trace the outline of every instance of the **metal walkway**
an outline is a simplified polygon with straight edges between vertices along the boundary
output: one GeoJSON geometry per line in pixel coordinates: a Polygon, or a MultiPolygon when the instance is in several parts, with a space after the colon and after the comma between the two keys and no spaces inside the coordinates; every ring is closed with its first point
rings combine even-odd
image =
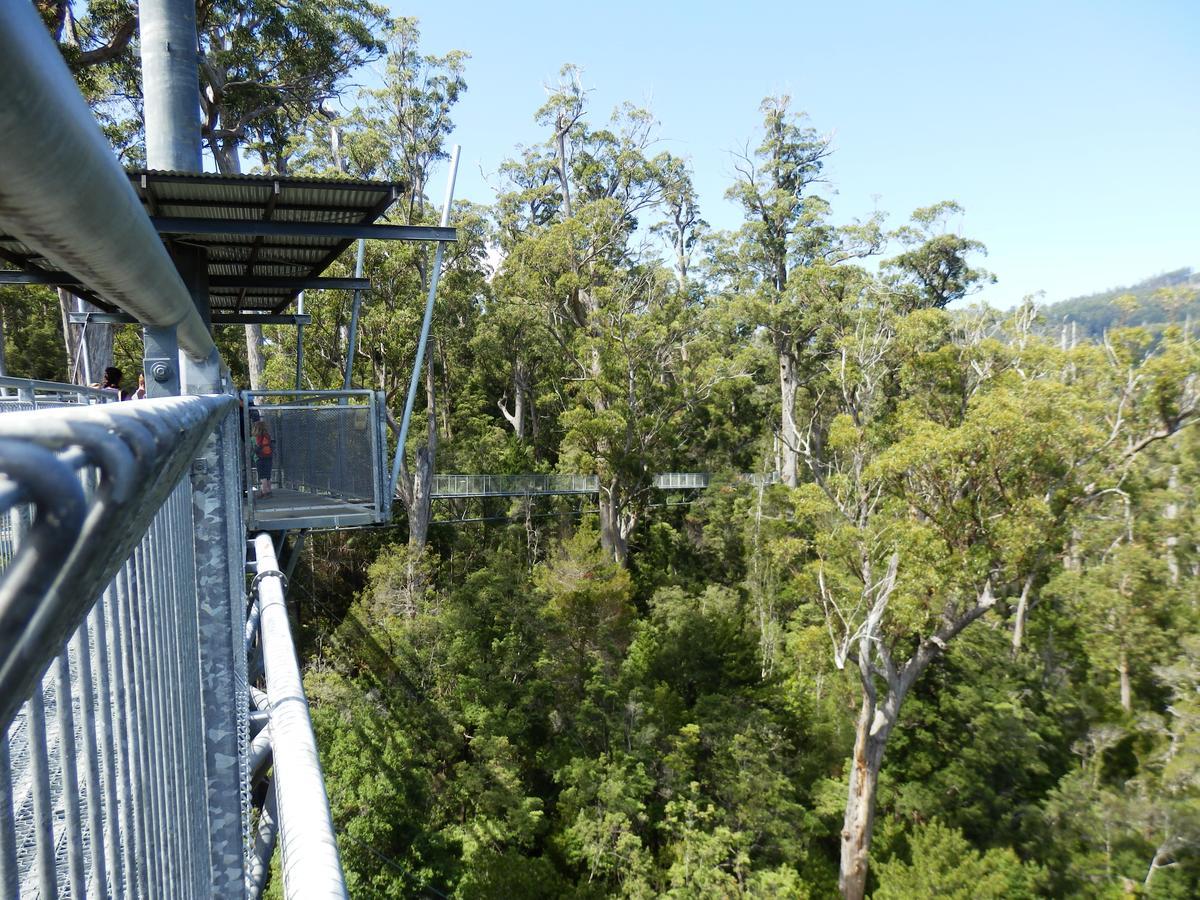
{"type": "MultiPolygon", "coordinates": [[[[599,492],[599,478],[595,475],[561,474],[520,474],[512,475],[438,474],[433,476],[431,498],[437,500],[495,497],[521,497],[595,494],[599,492]]],[[[729,474],[698,472],[683,473],[673,472],[654,475],[653,488],[665,491],[699,490],[721,483],[736,484],[767,485],[779,483],[778,473],[739,473],[729,474]]]]}

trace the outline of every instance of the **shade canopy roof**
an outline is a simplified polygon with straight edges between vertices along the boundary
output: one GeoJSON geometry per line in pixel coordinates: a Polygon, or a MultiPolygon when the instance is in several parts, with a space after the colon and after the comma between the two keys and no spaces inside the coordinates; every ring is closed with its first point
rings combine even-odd
{"type": "MultiPolygon", "coordinates": [[[[206,248],[211,310],[215,313],[280,313],[358,237],[398,240],[454,240],[454,229],[375,224],[393,202],[404,194],[405,185],[398,182],[376,182],[343,178],[172,172],[140,169],[128,171],[130,181],[169,250],[173,243],[206,248]]],[[[48,261],[11,236],[0,234],[0,258],[49,284],[71,284],[70,273],[55,272],[48,261]]],[[[111,305],[85,288],[72,286],[72,291],[113,312],[111,305]]]]}

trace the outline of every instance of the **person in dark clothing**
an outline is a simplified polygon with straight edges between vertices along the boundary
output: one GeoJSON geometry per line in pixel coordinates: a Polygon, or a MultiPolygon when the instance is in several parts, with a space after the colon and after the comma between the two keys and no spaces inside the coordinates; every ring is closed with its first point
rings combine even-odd
{"type": "Polygon", "coordinates": [[[121,384],[123,377],[122,370],[114,366],[111,366],[104,369],[104,378],[102,382],[97,384],[93,384],[92,387],[116,390],[120,400],[128,400],[132,396],[127,392],[121,389],[121,384]]]}

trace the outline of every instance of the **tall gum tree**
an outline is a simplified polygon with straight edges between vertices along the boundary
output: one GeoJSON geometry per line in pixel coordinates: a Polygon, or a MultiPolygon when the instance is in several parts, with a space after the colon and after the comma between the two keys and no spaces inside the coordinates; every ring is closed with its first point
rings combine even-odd
{"type": "Polygon", "coordinates": [[[776,359],[780,396],[779,439],[781,479],[790,486],[797,486],[800,472],[799,425],[797,421],[797,401],[802,386],[809,379],[808,345],[818,324],[807,312],[809,299],[798,274],[812,267],[830,266],[877,252],[883,242],[878,216],[865,223],[839,229],[829,224],[830,203],[817,193],[826,160],[833,150],[830,139],[807,124],[803,115],[792,112],[789,96],[767,97],[760,106],[763,117],[763,139],[758,147],[735,155],[736,180],[725,195],[742,206],[745,221],[727,252],[726,274],[748,324],[766,330],[776,359]]]}
{"type": "Polygon", "coordinates": [[[1061,360],[1049,365],[1057,349],[1020,329],[965,348],[954,340],[980,331],[953,328],[951,314],[930,310],[901,315],[880,291],[876,302],[858,302],[839,325],[838,354],[825,360],[819,392],[824,399],[798,443],[812,481],[794,495],[798,519],[813,524],[815,537],[802,577],[823,612],[838,669],[853,665],[861,691],[842,828],[839,885],[845,898],[865,896],[878,781],[888,741],[913,684],[961,632],[991,611],[1010,612],[1070,534],[1072,522],[1086,504],[1107,494],[1134,455],[1196,420],[1196,348],[1170,345],[1136,363],[1134,372],[1065,384],[1057,377],[1029,377],[1036,370],[1059,373],[1061,360]],[[1108,393],[1095,391],[1096,383],[1108,383],[1108,393]]]}
{"type": "Polygon", "coordinates": [[[617,110],[607,127],[593,128],[586,116],[586,96],[577,69],[568,65],[535,118],[550,132],[546,142],[502,167],[508,189],[498,199],[499,234],[507,255],[495,284],[500,298],[520,298],[537,307],[566,364],[565,386],[559,397],[566,432],[562,456],[596,468],[601,478],[599,498],[602,545],[615,561],[626,563],[629,537],[638,522],[654,460],[661,457],[673,424],[685,404],[686,392],[659,388],[676,383],[687,340],[681,332],[693,319],[679,315],[681,293],[665,289],[657,263],[639,238],[640,221],[661,208],[668,185],[682,191],[679,167],[665,154],[650,156],[656,122],[646,111],[627,105],[617,110]]]}

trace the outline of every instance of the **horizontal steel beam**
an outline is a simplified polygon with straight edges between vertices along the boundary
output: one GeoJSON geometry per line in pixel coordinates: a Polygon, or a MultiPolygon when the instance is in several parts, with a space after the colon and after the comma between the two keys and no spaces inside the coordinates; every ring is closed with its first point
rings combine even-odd
{"type": "MultiPolygon", "coordinates": [[[[269,325],[312,325],[312,316],[304,314],[263,314],[239,312],[240,313],[212,313],[212,325],[244,325],[248,324],[269,325]]],[[[90,313],[70,312],[69,317],[70,324],[134,324],[137,320],[126,314],[90,313]]]]}
{"type": "Polygon", "coordinates": [[[21,284],[66,285],[76,285],[80,283],[79,279],[64,272],[52,271],[0,271],[0,284],[21,284]]]}
{"type": "Polygon", "coordinates": [[[444,242],[456,241],[456,228],[450,227],[300,222],[267,220],[236,220],[190,217],[152,217],[151,221],[161,234],[232,234],[254,236],[269,236],[289,238],[306,237],[326,237],[330,238],[444,242]]]}
{"type": "Polygon", "coordinates": [[[213,313],[212,318],[213,325],[244,325],[248,324],[271,325],[291,325],[296,326],[312,324],[312,316],[305,314],[261,314],[244,312],[242,313],[213,313]]]}
{"type": "MultiPolygon", "coordinates": [[[[365,278],[337,277],[218,276],[209,276],[208,283],[210,288],[282,289],[287,290],[370,290],[370,280],[365,278]]],[[[0,284],[40,284],[70,286],[80,284],[79,279],[69,273],[58,271],[7,271],[0,271],[0,284]]]]}

